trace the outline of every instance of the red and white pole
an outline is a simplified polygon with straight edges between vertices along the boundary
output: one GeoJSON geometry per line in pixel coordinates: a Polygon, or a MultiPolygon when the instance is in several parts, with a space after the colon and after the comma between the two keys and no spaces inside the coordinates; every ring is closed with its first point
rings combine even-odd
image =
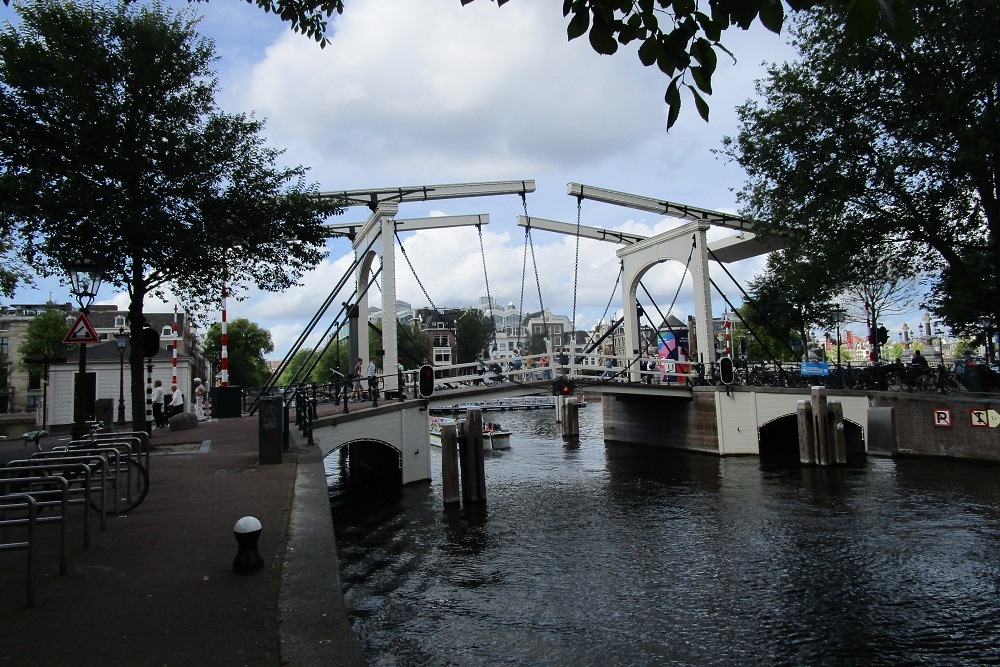
{"type": "Polygon", "coordinates": [[[221,372],[220,385],[223,387],[228,387],[228,351],[227,328],[226,285],[223,283],[222,290],[221,330],[220,342],[221,350],[221,372]]]}
{"type": "Polygon", "coordinates": [[[732,323],[729,318],[728,311],[724,311],[724,318],[723,323],[725,336],[726,356],[732,358],[732,323]]]}
{"type": "Polygon", "coordinates": [[[175,304],[174,311],[174,316],[172,330],[173,340],[172,363],[173,374],[172,377],[172,384],[177,386],[177,371],[178,349],[178,323],[177,319],[178,315],[178,306],[175,304]]]}

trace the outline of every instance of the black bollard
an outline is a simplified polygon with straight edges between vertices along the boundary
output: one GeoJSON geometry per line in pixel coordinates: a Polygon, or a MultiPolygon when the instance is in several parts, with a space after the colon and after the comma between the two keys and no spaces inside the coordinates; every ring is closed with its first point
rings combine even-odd
{"type": "Polygon", "coordinates": [[[238,552],[233,562],[233,571],[237,574],[250,574],[263,567],[264,563],[257,546],[262,528],[260,521],[253,516],[245,516],[235,524],[234,533],[238,546],[238,552]]]}

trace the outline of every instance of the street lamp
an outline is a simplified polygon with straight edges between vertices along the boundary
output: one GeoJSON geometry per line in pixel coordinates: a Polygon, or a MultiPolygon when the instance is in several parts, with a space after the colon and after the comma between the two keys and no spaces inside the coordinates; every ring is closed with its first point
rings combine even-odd
{"type": "Polygon", "coordinates": [[[120,387],[118,409],[118,417],[117,426],[124,426],[126,425],[125,417],[124,394],[123,384],[124,382],[124,357],[128,340],[128,336],[121,326],[119,332],[115,334],[115,340],[120,356],[120,387]]]}
{"type": "MultiPolygon", "coordinates": [[[[72,286],[71,293],[76,297],[81,313],[84,317],[89,313],[89,307],[93,304],[104,276],[98,267],[83,263],[66,267],[72,286]]],[[[78,377],[75,386],[74,423],[71,432],[72,439],[80,439],[87,434],[88,430],[85,424],[89,415],[86,367],[86,343],[81,343],[80,347],[78,377]]]]}
{"type": "Polygon", "coordinates": [[[839,304],[834,307],[834,314],[836,318],[836,327],[837,363],[838,369],[841,365],[841,330],[840,326],[844,311],[839,304]]]}

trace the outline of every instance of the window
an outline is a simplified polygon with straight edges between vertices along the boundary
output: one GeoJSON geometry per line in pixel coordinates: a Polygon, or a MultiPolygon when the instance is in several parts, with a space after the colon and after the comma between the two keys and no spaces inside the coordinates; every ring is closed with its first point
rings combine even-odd
{"type": "Polygon", "coordinates": [[[9,356],[9,337],[0,337],[0,356],[9,356]]]}
{"type": "Polygon", "coordinates": [[[38,369],[29,369],[28,374],[28,383],[27,388],[30,390],[36,390],[41,389],[41,385],[42,371],[38,369]]]}
{"type": "Polygon", "coordinates": [[[121,328],[125,326],[125,317],[120,315],[115,317],[114,326],[116,328],[121,328]]]}
{"type": "Polygon", "coordinates": [[[102,341],[106,341],[110,339],[110,334],[106,333],[100,333],[98,338],[102,341]]]}
{"type": "Polygon", "coordinates": [[[435,365],[447,365],[451,364],[451,351],[448,347],[443,349],[436,349],[434,352],[434,359],[435,365]]]}
{"type": "Polygon", "coordinates": [[[37,395],[28,395],[26,398],[26,411],[32,411],[37,410],[41,406],[41,402],[42,396],[35,394],[37,395]]]}
{"type": "Polygon", "coordinates": [[[164,337],[171,337],[172,335],[172,327],[170,326],[164,326],[162,329],[161,336],[164,337]]]}
{"type": "Polygon", "coordinates": [[[10,328],[10,323],[5,321],[1,322],[0,323],[0,331],[8,331],[10,328]]]}

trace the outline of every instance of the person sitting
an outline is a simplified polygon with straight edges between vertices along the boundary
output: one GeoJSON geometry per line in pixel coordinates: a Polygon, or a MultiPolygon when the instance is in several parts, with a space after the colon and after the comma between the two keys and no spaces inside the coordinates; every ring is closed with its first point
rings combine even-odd
{"type": "Polygon", "coordinates": [[[926,358],[921,354],[920,350],[915,350],[911,358],[910,363],[910,367],[921,368],[928,368],[929,366],[926,358]]]}

